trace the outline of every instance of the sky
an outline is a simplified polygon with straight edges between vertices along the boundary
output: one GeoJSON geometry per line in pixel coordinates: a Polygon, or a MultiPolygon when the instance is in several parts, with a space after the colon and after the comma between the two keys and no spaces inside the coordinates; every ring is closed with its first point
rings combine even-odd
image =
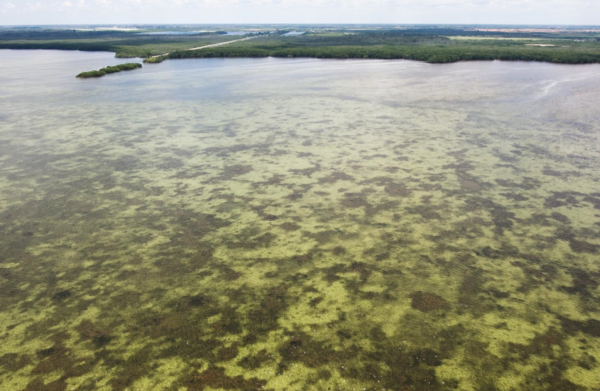
{"type": "Polygon", "coordinates": [[[75,24],[169,24],[246,23],[346,23],[441,24],[536,24],[589,25],[600,24],[600,0],[0,0],[0,25],[75,24]]]}

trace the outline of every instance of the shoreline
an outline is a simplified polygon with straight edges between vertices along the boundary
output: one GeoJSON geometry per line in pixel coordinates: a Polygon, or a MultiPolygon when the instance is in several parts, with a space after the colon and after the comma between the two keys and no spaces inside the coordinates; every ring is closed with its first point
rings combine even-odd
{"type": "MultiPolygon", "coordinates": [[[[307,56],[287,57],[272,56],[256,57],[246,57],[240,56],[238,57],[196,57],[174,58],[168,58],[162,61],[171,60],[191,60],[228,59],[262,59],[269,58],[285,60],[286,59],[303,59],[326,60],[351,61],[368,60],[405,61],[410,61],[432,65],[442,65],[464,63],[472,63],[479,62],[488,63],[492,62],[523,63],[534,63],[554,65],[580,66],[589,65],[600,65],[600,61],[596,62],[576,63],[564,63],[547,61],[531,60],[515,60],[491,59],[460,60],[452,62],[447,62],[439,63],[407,58],[353,58],[331,57],[324,58],[320,57],[307,56]]],[[[159,62],[152,62],[147,64],[159,64],[163,61],[159,62]]]]}
{"type": "MultiPolygon", "coordinates": [[[[516,60],[496,58],[492,59],[465,59],[449,62],[428,62],[424,60],[398,57],[399,58],[371,57],[366,58],[354,57],[328,57],[306,56],[286,56],[266,55],[264,56],[220,56],[176,57],[166,58],[159,62],[145,62],[149,58],[137,57],[128,57],[126,58],[113,56],[113,58],[122,60],[127,59],[138,59],[145,63],[152,64],[158,64],[166,60],[182,60],[205,59],[242,59],[269,58],[285,59],[283,58],[306,59],[335,60],[403,60],[420,62],[435,65],[460,63],[465,62],[492,62],[496,61],[507,62],[544,63],[558,65],[589,65],[600,64],[600,59],[595,62],[556,62],[540,60],[530,60],[516,59],[516,60]]],[[[70,52],[115,54],[115,52],[105,50],[99,51],[93,50],[71,49],[24,48],[0,48],[0,51],[6,50],[9,51],[51,51],[70,52]]],[[[163,55],[158,55],[151,58],[157,58],[163,55]]]]}
{"type": "Polygon", "coordinates": [[[365,54],[361,52],[357,55],[345,53],[335,54],[325,54],[317,52],[309,53],[305,51],[302,53],[294,54],[287,51],[281,51],[278,53],[266,53],[239,54],[232,52],[219,52],[209,49],[196,53],[187,53],[190,51],[173,52],[168,55],[152,57],[152,60],[146,58],[143,63],[152,64],[157,64],[167,60],[217,58],[303,58],[330,59],[362,59],[366,60],[370,59],[381,60],[409,60],[422,62],[432,64],[445,64],[462,62],[483,61],[509,61],[534,62],[554,64],[571,65],[600,64],[600,54],[596,55],[591,58],[586,56],[578,59],[552,57],[550,53],[542,55],[524,55],[518,56],[513,53],[507,53],[500,55],[488,55],[484,53],[465,54],[449,53],[445,56],[427,55],[427,53],[417,53],[382,55],[378,55],[374,53],[365,54]]]}

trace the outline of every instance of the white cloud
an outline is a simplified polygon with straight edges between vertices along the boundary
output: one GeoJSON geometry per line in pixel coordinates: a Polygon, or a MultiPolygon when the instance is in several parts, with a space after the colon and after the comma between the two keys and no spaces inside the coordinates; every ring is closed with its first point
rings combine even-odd
{"type": "MultiPolygon", "coordinates": [[[[210,8],[228,8],[234,6],[245,6],[257,9],[264,7],[276,7],[291,8],[295,7],[310,8],[342,8],[367,9],[385,7],[395,8],[400,7],[416,7],[424,9],[442,7],[466,8],[497,9],[508,9],[512,8],[516,11],[526,8],[533,8],[546,9],[553,6],[563,7],[582,10],[588,7],[598,8],[598,0],[145,0],[148,5],[167,6],[172,3],[179,6],[192,5],[210,8]]],[[[114,0],[114,2],[134,2],[140,5],[142,0],[114,0]]],[[[109,0],[96,0],[104,3],[109,0]]]]}
{"type": "Polygon", "coordinates": [[[229,8],[240,4],[240,0],[202,0],[202,5],[208,8],[229,8]]]}
{"type": "Polygon", "coordinates": [[[9,2],[10,3],[6,3],[1,7],[0,8],[0,14],[6,14],[13,10],[17,8],[13,3],[9,2]]]}
{"type": "Polygon", "coordinates": [[[360,7],[387,6],[398,6],[415,5],[428,7],[447,6],[455,6],[457,7],[470,6],[495,7],[500,6],[529,6],[546,7],[550,4],[556,5],[573,6],[578,7],[588,5],[597,5],[597,0],[249,0],[250,4],[261,5],[268,4],[279,5],[314,6],[343,6],[360,7]]]}
{"type": "Polygon", "coordinates": [[[45,5],[40,2],[35,2],[37,3],[26,3],[25,6],[25,10],[28,12],[36,12],[40,10],[45,8],[45,5]]]}
{"type": "Polygon", "coordinates": [[[206,8],[218,9],[223,8],[229,8],[234,6],[243,4],[244,2],[240,0],[167,0],[169,1],[161,0],[155,0],[152,4],[164,4],[169,2],[179,6],[191,5],[198,6],[202,6],[206,8]]]}
{"type": "Polygon", "coordinates": [[[488,24],[492,23],[505,24],[597,24],[600,13],[600,0],[2,0],[11,2],[0,4],[1,24],[25,23],[29,24],[56,23],[268,23],[433,23],[488,24]],[[70,8],[73,12],[60,12],[70,8]],[[36,12],[42,9],[48,12],[36,12]],[[30,17],[35,11],[35,17],[30,17]]]}

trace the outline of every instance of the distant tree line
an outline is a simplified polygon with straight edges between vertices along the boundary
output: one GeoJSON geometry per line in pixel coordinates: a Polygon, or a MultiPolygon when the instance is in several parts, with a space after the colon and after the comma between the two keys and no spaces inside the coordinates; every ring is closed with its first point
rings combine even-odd
{"type": "Polygon", "coordinates": [[[553,33],[549,32],[527,32],[489,31],[480,31],[471,29],[447,28],[442,27],[438,28],[419,28],[405,29],[383,30],[361,30],[358,34],[392,34],[400,36],[403,35],[423,35],[446,36],[492,37],[501,38],[532,38],[553,39],[570,38],[568,39],[579,38],[587,38],[594,37],[598,34],[579,31],[565,31],[553,33]]]}
{"type": "Polygon", "coordinates": [[[202,58],[221,57],[299,57],[353,59],[408,59],[422,61],[430,63],[451,63],[461,61],[490,60],[521,61],[532,61],[571,64],[600,63],[600,51],[574,51],[548,47],[497,47],[445,46],[338,46],[334,47],[324,46],[268,49],[263,47],[241,46],[224,46],[192,51],[175,51],[167,56],[156,58],[149,62],[160,62],[166,59],[202,58]]]}
{"type": "Polygon", "coordinates": [[[156,51],[163,52],[173,50],[169,48],[163,49],[155,49],[159,46],[171,45],[175,46],[197,41],[199,36],[218,36],[214,33],[180,36],[158,35],[144,35],[125,33],[123,35],[116,35],[110,38],[104,37],[77,37],[83,39],[70,39],[54,40],[50,38],[37,40],[33,39],[11,40],[0,38],[0,49],[40,49],[94,51],[104,51],[115,52],[117,58],[132,58],[136,57],[145,58],[157,54],[156,51]]]}
{"type": "Polygon", "coordinates": [[[29,30],[0,30],[0,41],[5,40],[18,40],[22,39],[33,40],[43,40],[66,39],[107,38],[123,37],[132,36],[132,32],[118,31],[91,31],[70,29],[68,30],[37,30],[33,31],[29,30]]]}
{"type": "Polygon", "coordinates": [[[600,48],[598,35],[584,32],[532,33],[484,32],[458,28],[432,27],[401,29],[340,30],[335,32],[311,33],[296,37],[284,37],[280,36],[292,30],[286,27],[274,33],[263,32],[260,38],[239,43],[200,50],[188,51],[183,49],[201,45],[203,40],[208,44],[223,40],[219,37],[227,31],[180,36],[162,35],[142,35],[129,32],[113,31],[45,30],[36,29],[0,30],[0,48],[17,49],[48,49],[116,52],[116,57],[125,58],[144,57],[147,63],[157,63],[169,58],[242,57],[268,57],[363,58],[398,59],[410,59],[435,63],[478,60],[508,60],[539,61],[571,64],[600,62],[600,48]],[[549,39],[532,41],[501,39],[461,40],[448,38],[448,36],[490,36],[500,38],[520,37],[525,38],[543,37],[549,39]],[[541,47],[531,45],[541,42],[556,46],[541,47]],[[170,52],[169,56],[151,57],[156,54],[170,52]],[[212,37],[206,40],[197,37],[204,35],[212,37]]]}
{"type": "Polygon", "coordinates": [[[416,43],[441,43],[445,41],[450,41],[450,39],[444,36],[434,35],[420,35],[398,34],[394,32],[374,32],[372,33],[367,33],[336,35],[329,36],[325,35],[307,35],[300,38],[295,44],[308,46],[312,45],[327,46],[350,45],[370,45],[379,44],[392,45],[416,43]]]}

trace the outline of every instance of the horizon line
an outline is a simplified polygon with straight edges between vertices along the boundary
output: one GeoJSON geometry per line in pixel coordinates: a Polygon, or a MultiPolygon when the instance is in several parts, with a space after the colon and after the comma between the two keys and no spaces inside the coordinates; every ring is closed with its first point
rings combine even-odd
{"type": "Polygon", "coordinates": [[[304,22],[290,23],[278,22],[268,23],[264,22],[260,23],[235,23],[231,22],[215,23],[209,23],[195,22],[191,23],[179,22],[144,22],[142,23],[66,23],[18,24],[11,25],[7,24],[0,24],[0,27],[46,26],[104,26],[108,25],[115,26],[134,26],[157,25],[206,25],[259,26],[286,25],[332,26],[355,25],[388,26],[480,26],[536,26],[559,27],[600,27],[600,24],[571,24],[549,23],[516,24],[510,23],[408,23],[404,22],[394,23],[379,23],[357,22],[316,23],[304,22]]]}

